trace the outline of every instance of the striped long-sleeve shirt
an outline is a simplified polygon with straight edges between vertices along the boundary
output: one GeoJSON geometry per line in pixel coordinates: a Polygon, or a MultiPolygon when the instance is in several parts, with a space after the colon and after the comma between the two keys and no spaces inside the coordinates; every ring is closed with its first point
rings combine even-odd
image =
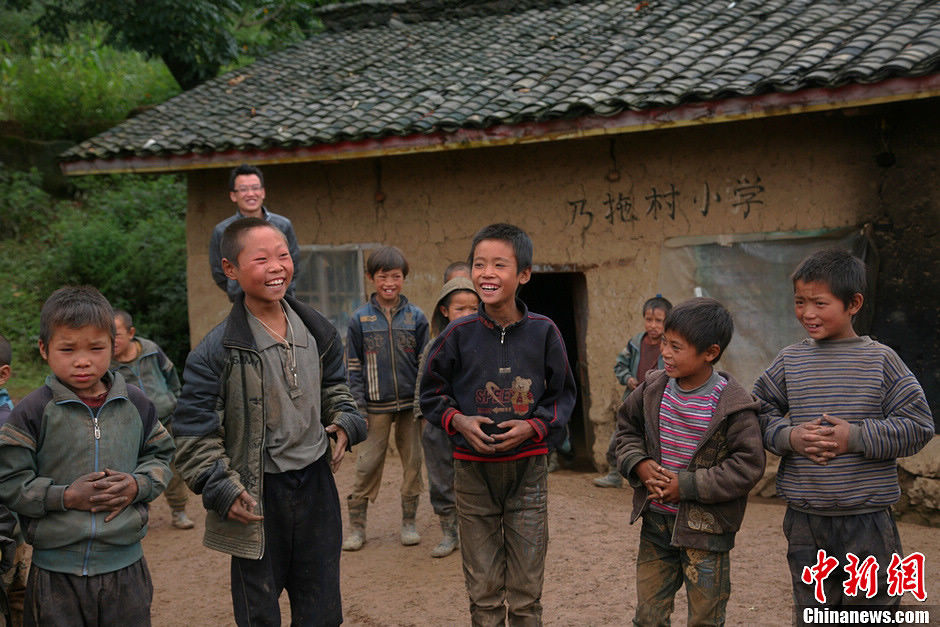
{"type": "Polygon", "coordinates": [[[913,455],[934,436],[934,422],[922,388],[909,369],[892,349],[864,336],[840,340],[818,342],[808,339],[783,349],[754,385],[754,394],[762,404],[759,416],[765,448],[783,457],[777,475],[777,491],[796,509],[824,515],[841,515],[862,513],[884,509],[897,501],[900,495],[895,458],[913,455]],[[847,420],[851,425],[847,452],[821,466],[795,453],[790,444],[790,434],[794,426],[822,417],[823,413],[847,420]]]}
{"type": "MultiPolygon", "coordinates": [[[[709,427],[720,396],[727,384],[727,380],[716,372],[698,389],[686,392],[681,389],[674,378],[670,378],[662,397],[659,412],[659,429],[662,466],[677,474],[689,468],[696,450],[709,427]]],[[[650,508],[661,513],[676,514],[678,510],[676,505],[664,502],[652,501],[650,508]]]]}

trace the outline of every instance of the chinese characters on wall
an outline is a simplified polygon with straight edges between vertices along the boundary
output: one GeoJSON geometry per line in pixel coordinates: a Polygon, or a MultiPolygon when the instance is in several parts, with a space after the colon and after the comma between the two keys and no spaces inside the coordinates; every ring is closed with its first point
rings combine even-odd
{"type": "Polygon", "coordinates": [[[567,199],[568,225],[580,225],[584,231],[604,225],[608,227],[644,220],[668,220],[675,221],[677,212],[683,211],[707,217],[721,211],[730,210],[747,220],[754,211],[764,207],[763,194],[765,190],[759,175],[741,177],[736,180],[728,198],[712,188],[707,180],[700,188],[685,194],[672,183],[662,186],[652,186],[647,190],[638,194],[607,191],[601,198],[585,198],[567,199]]]}

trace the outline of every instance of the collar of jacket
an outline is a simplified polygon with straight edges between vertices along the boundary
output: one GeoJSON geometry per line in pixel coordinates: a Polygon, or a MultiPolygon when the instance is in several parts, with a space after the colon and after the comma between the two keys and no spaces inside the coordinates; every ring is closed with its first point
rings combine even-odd
{"type": "MultiPolygon", "coordinates": [[[[729,385],[724,390],[719,398],[716,413],[725,416],[744,410],[749,410],[759,411],[760,405],[728,372],[716,369],[717,373],[728,381],[729,385]]],[[[658,402],[665,390],[669,377],[664,370],[651,370],[646,377],[646,390],[644,394],[644,403],[654,403],[658,408],[658,402]]]]}
{"type": "MultiPolygon", "coordinates": [[[[242,291],[237,297],[226,321],[222,341],[223,347],[258,351],[247,318],[247,311],[244,305],[244,294],[242,291]]],[[[317,341],[318,353],[322,356],[330,343],[327,328],[317,324],[317,320],[309,314],[315,310],[305,307],[302,302],[291,296],[285,296],[283,300],[294,311],[317,341]]],[[[328,320],[325,324],[329,325],[328,320]]]]}
{"type": "Polygon", "coordinates": [[[517,307],[522,313],[521,319],[505,327],[502,327],[486,313],[485,304],[481,301],[478,312],[481,322],[488,328],[496,332],[507,331],[522,326],[527,320],[529,312],[524,302],[517,297],[515,301],[517,307]]]}
{"type": "MultiPolygon", "coordinates": [[[[261,215],[260,217],[266,221],[270,221],[269,219],[270,213],[267,209],[266,206],[262,205],[261,210],[261,215]]],[[[245,218],[246,216],[242,214],[237,207],[234,215],[238,219],[245,218]]]]}
{"type": "MultiPolygon", "coordinates": [[[[101,377],[108,389],[108,393],[105,399],[105,403],[115,398],[119,397],[126,398],[128,394],[126,384],[122,374],[109,370],[101,377]]],[[[49,387],[52,392],[52,399],[55,404],[67,401],[80,401],[79,397],[71,389],[66,386],[53,374],[49,374],[44,383],[49,387]]]]}
{"type": "MultiPolygon", "coordinates": [[[[393,317],[407,305],[409,301],[404,294],[399,294],[399,299],[397,304],[391,311],[391,317],[393,317]]],[[[373,292],[370,296],[369,302],[371,306],[380,312],[384,312],[383,307],[377,302],[376,293],[373,292]]]]}

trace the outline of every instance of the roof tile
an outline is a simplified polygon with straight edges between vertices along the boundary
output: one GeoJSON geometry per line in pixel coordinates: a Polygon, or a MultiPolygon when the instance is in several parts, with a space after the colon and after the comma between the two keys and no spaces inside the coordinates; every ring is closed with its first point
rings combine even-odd
{"type": "Polygon", "coordinates": [[[341,30],[324,33],[207,82],[68,150],[63,159],[70,161],[315,145],[396,135],[407,135],[598,114],[606,114],[773,91],[790,92],[809,87],[876,82],[887,78],[935,73],[940,69],[940,4],[934,0],[737,0],[651,0],[644,4],[579,0],[516,0],[511,3],[473,0],[370,0],[358,4],[349,2],[320,9],[323,18],[341,30]]]}

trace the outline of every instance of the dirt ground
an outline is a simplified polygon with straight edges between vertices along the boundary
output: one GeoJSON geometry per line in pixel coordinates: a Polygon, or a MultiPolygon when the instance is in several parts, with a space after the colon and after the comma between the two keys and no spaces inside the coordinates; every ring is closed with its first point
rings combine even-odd
{"type": "MultiPolygon", "coordinates": [[[[549,475],[550,537],[543,594],[545,625],[599,626],[629,624],[635,605],[634,566],[640,525],[628,525],[631,489],[599,489],[589,483],[594,473],[563,470],[549,475]]],[[[440,531],[425,494],[419,508],[418,525],[423,541],[416,547],[401,547],[398,538],[400,510],[398,490],[402,470],[396,456],[389,455],[378,501],[369,508],[366,546],[360,552],[343,554],[341,566],[345,624],[357,626],[442,625],[469,624],[468,602],[464,585],[459,551],[444,559],[432,559],[428,553],[440,538],[440,531]]],[[[150,531],[143,544],[155,587],[152,611],[154,626],[233,625],[229,584],[229,557],[201,546],[204,511],[199,498],[191,498],[188,510],[198,526],[189,532],[171,528],[168,509],[162,496],[153,506],[150,531]]],[[[791,597],[782,530],[783,504],[774,500],[752,499],[732,554],[732,592],[727,615],[728,625],[788,625],[791,597]]],[[[899,523],[905,554],[920,550],[926,557],[928,603],[935,606],[940,595],[940,577],[935,576],[940,555],[940,529],[899,523]]],[[[355,459],[348,455],[336,478],[341,499],[350,491],[355,459]]],[[[686,625],[684,589],[677,596],[674,624],[686,625]]],[[[290,624],[286,593],[282,599],[283,624],[290,624]]],[[[907,594],[903,603],[917,603],[907,594]]]]}

